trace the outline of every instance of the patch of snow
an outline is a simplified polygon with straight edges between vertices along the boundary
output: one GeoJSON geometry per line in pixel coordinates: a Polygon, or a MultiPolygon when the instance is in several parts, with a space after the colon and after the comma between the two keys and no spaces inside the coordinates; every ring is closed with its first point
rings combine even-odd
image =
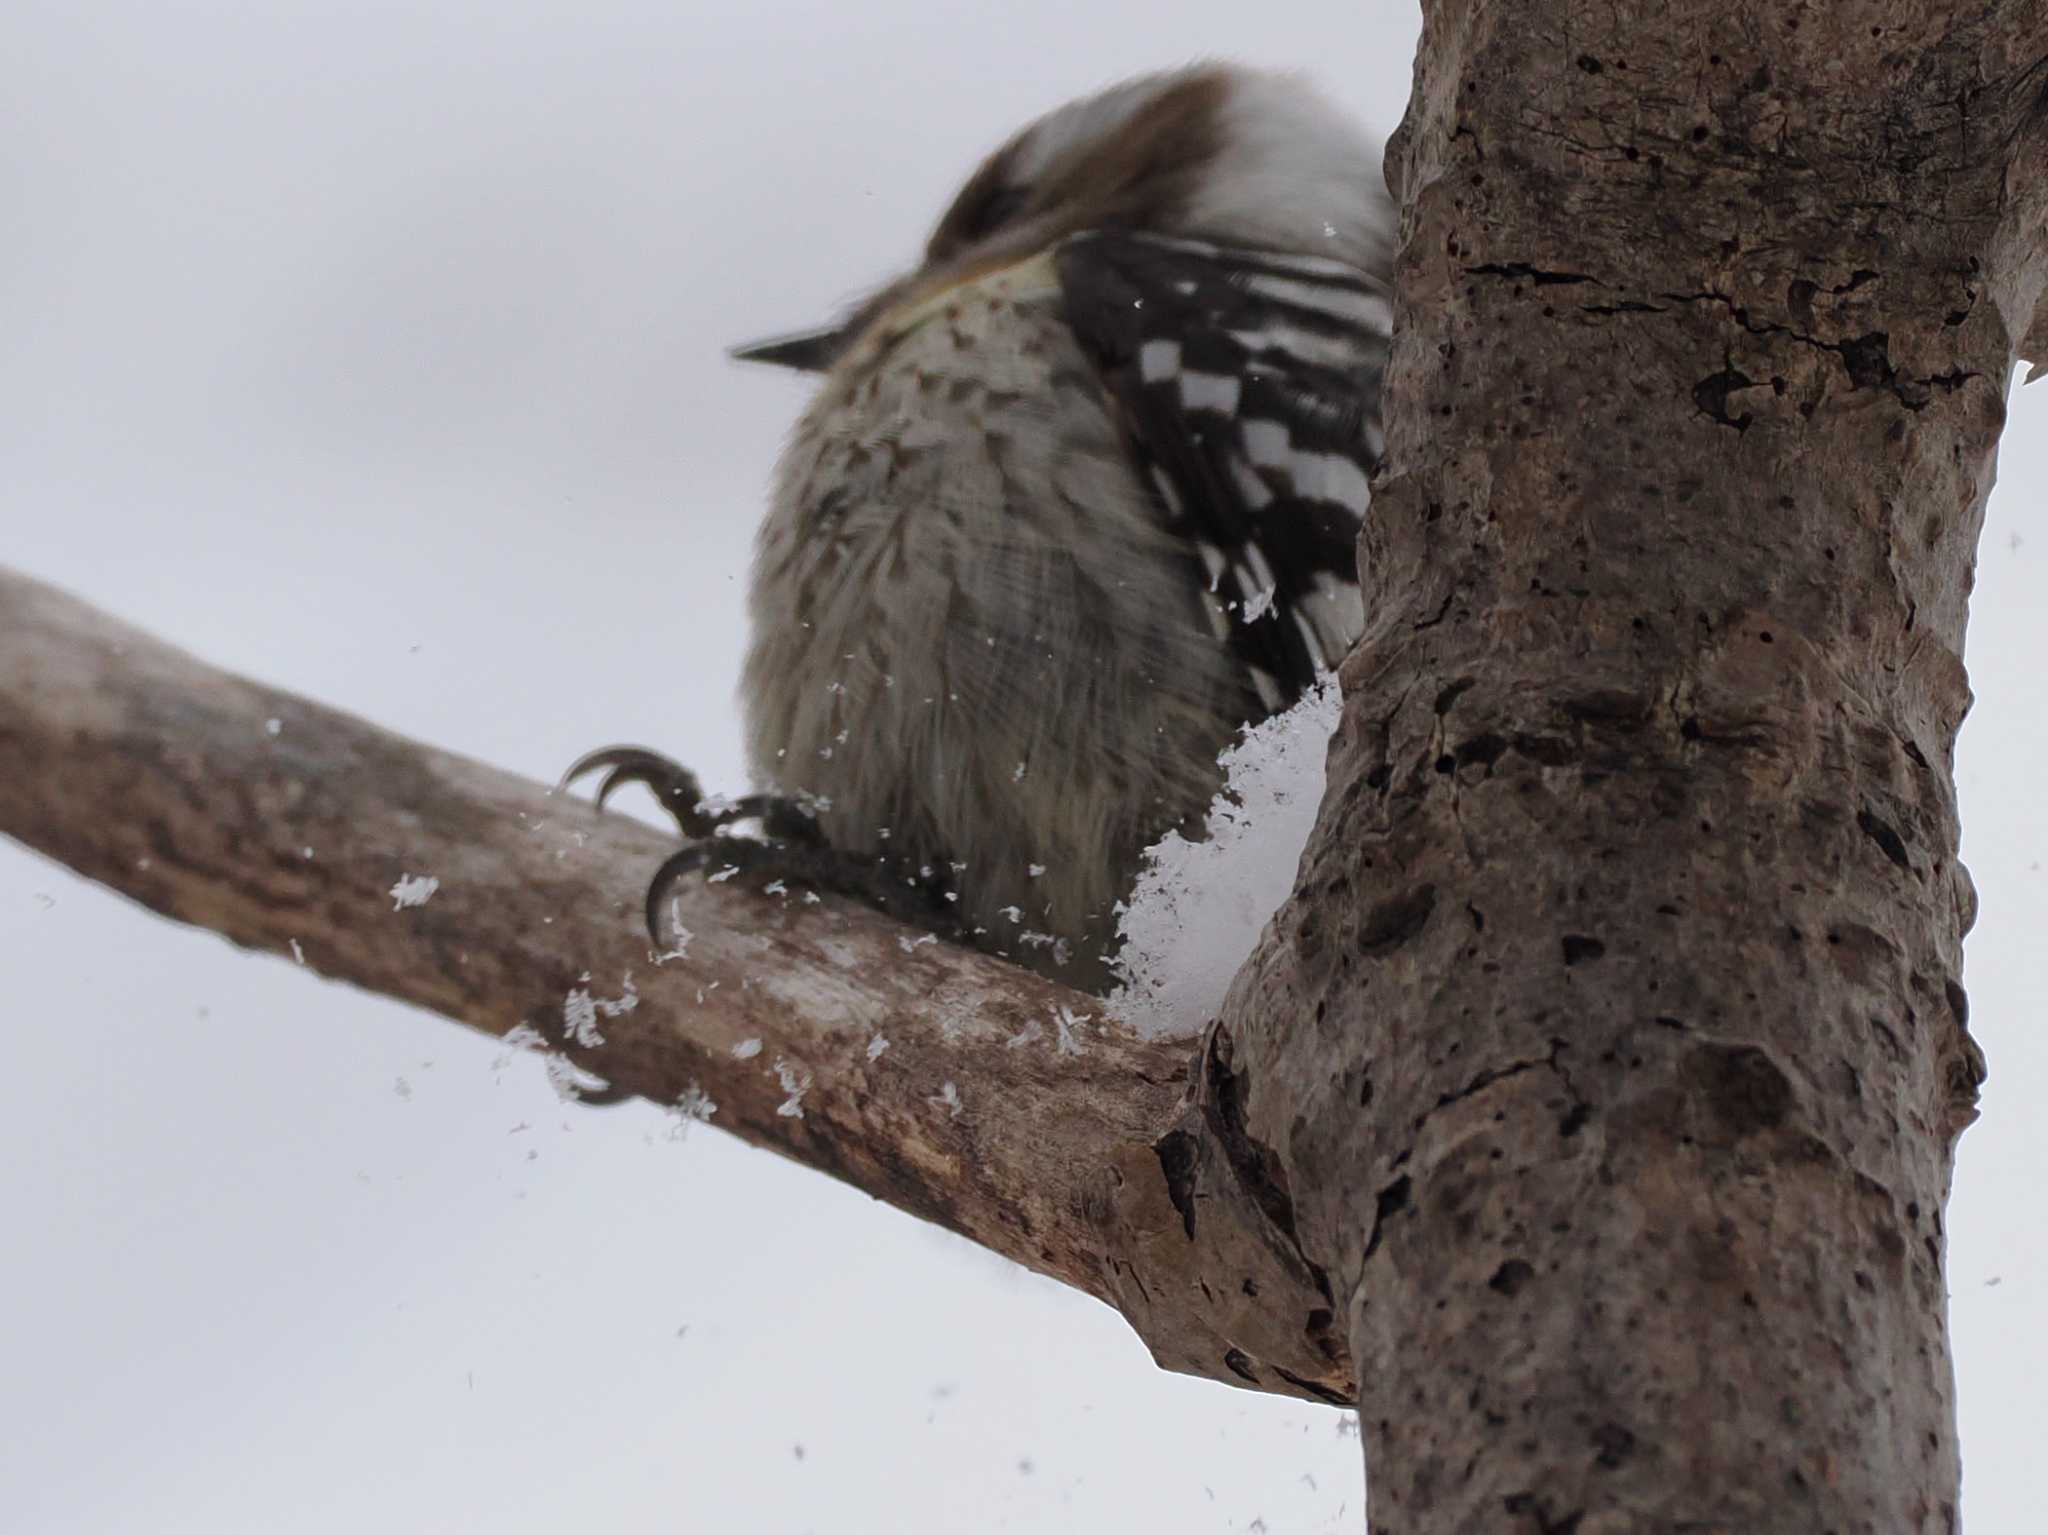
{"type": "Polygon", "coordinates": [[[1323,794],[1327,747],[1338,722],[1341,702],[1335,678],[1327,677],[1294,707],[1256,726],[1218,758],[1226,771],[1226,785],[1210,807],[1202,840],[1193,842],[1172,831],[1148,851],[1146,865],[1118,917],[1123,944],[1117,963],[1123,981],[1106,1001],[1111,1016],[1151,1037],[1192,1037],[1218,1013],[1232,978],[1255,946],[1266,921],[1292,891],[1299,862],[1323,794]]]}

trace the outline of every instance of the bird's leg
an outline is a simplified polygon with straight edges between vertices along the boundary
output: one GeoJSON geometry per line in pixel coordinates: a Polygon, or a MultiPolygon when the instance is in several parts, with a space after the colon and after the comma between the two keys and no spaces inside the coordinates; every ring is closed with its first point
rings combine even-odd
{"type": "Polygon", "coordinates": [[[731,799],[705,795],[694,772],[646,747],[618,746],[589,753],[572,764],[561,782],[564,786],[603,770],[595,799],[600,809],[616,789],[635,782],[648,787],[676,822],[687,843],[660,866],[649,885],[643,906],[648,931],[658,951],[675,935],[662,933],[662,907],[680,880],[701,870],[709,882],[720,882],[744,874],[754,887],[822,890],[852,896],[905,923],[957,942],[969,941],[951,903],[944,865],[911,868],[890,857],[857,856],[829,847],[818,828],[814,812],[797,800],[759,793],[731,799]],[[733,834],[734,826],[758,820],[764,833],[759,839],[733,834]]]}

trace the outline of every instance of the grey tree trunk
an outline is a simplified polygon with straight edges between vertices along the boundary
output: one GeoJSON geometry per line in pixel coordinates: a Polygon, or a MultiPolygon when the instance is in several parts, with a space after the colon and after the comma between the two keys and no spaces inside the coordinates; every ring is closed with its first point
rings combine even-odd
{"type": "Polygon", "coordinates": [[[1951,748],[1969,700],[1962,658],[1967,595],[2013,359],[2043,282],[2042,7],[1902,4],[1620,7],[1576,0],[1429,0],[1414,97],[1387,160],[1404,212],[1388,464],[1362,554],[1371,630],[1350,660],[1328,797],[1296,891],[1211,1036],[1207,1072],[1331,1296],[1357,1373],[1373,1532],[1953,1531],[1959,1475],[1945,1318],[1943,1214],[1955,1137],[1971,1117],[1983,1063],[1966,1032],[1959,945],[1975,904],[1958,852],[1951,748]]]}

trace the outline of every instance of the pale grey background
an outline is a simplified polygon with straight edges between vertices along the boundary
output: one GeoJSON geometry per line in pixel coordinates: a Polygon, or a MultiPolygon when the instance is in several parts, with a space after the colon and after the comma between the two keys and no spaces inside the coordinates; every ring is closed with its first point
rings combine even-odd
{"type": "MultiPolygon", "coordinates": [[[[879,0],[864,4],[368,3],[11,2],[0,10],[0,557],[206,655],[429,740],[543,777],[592,744],[646,738],[734,785],[741,578],[768,468],[803,386],[722,362],[721,345],[813,320],[909,255],[956,180],[1016,123],[1108,78],[1209,52],[1309,68],[1381,132],[1399,120],[1417,23],[1407,4],[1160,0],[1083,9],[879,0]]],[[[1055,1531],[1356,1529],[1362,1477],[1339,1415],[1158,1374],[1113,1314],[794,1167],[702,1131],[677,1145],[652,1109],[563,1109],[534,1065],[451,1026],[164,924],[8,845],[0,846],[0,979],[10,1063],[0,1082],[0,1206],[8,1247],[0,1322],[0,1526],[12,1531],[1055,1531]]],[[[1972,1530],[2038,1528],[2044,1148],[2035,930],[2043,910],[2039,546],[2029,541],[2047,389],[2017,396],[1984,548],[1970,658],[1980,703],[1962,745],[1968,855],[1984,897],[1968,978],[1994,1077],[1959,1168],[1951,1262],[1972,1530]]]]}

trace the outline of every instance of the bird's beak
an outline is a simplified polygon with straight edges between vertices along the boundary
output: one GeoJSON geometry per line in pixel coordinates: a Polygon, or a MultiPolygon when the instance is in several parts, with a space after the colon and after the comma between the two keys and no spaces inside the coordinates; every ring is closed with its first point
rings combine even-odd
{"type": "Polygon", "coordinates": [[[830,368],[853,338],[852,328],[844,323],[771,338],[730,348],[729,355],[735,360],[762,363],[808,372],[824,372],[830,368]]]}

